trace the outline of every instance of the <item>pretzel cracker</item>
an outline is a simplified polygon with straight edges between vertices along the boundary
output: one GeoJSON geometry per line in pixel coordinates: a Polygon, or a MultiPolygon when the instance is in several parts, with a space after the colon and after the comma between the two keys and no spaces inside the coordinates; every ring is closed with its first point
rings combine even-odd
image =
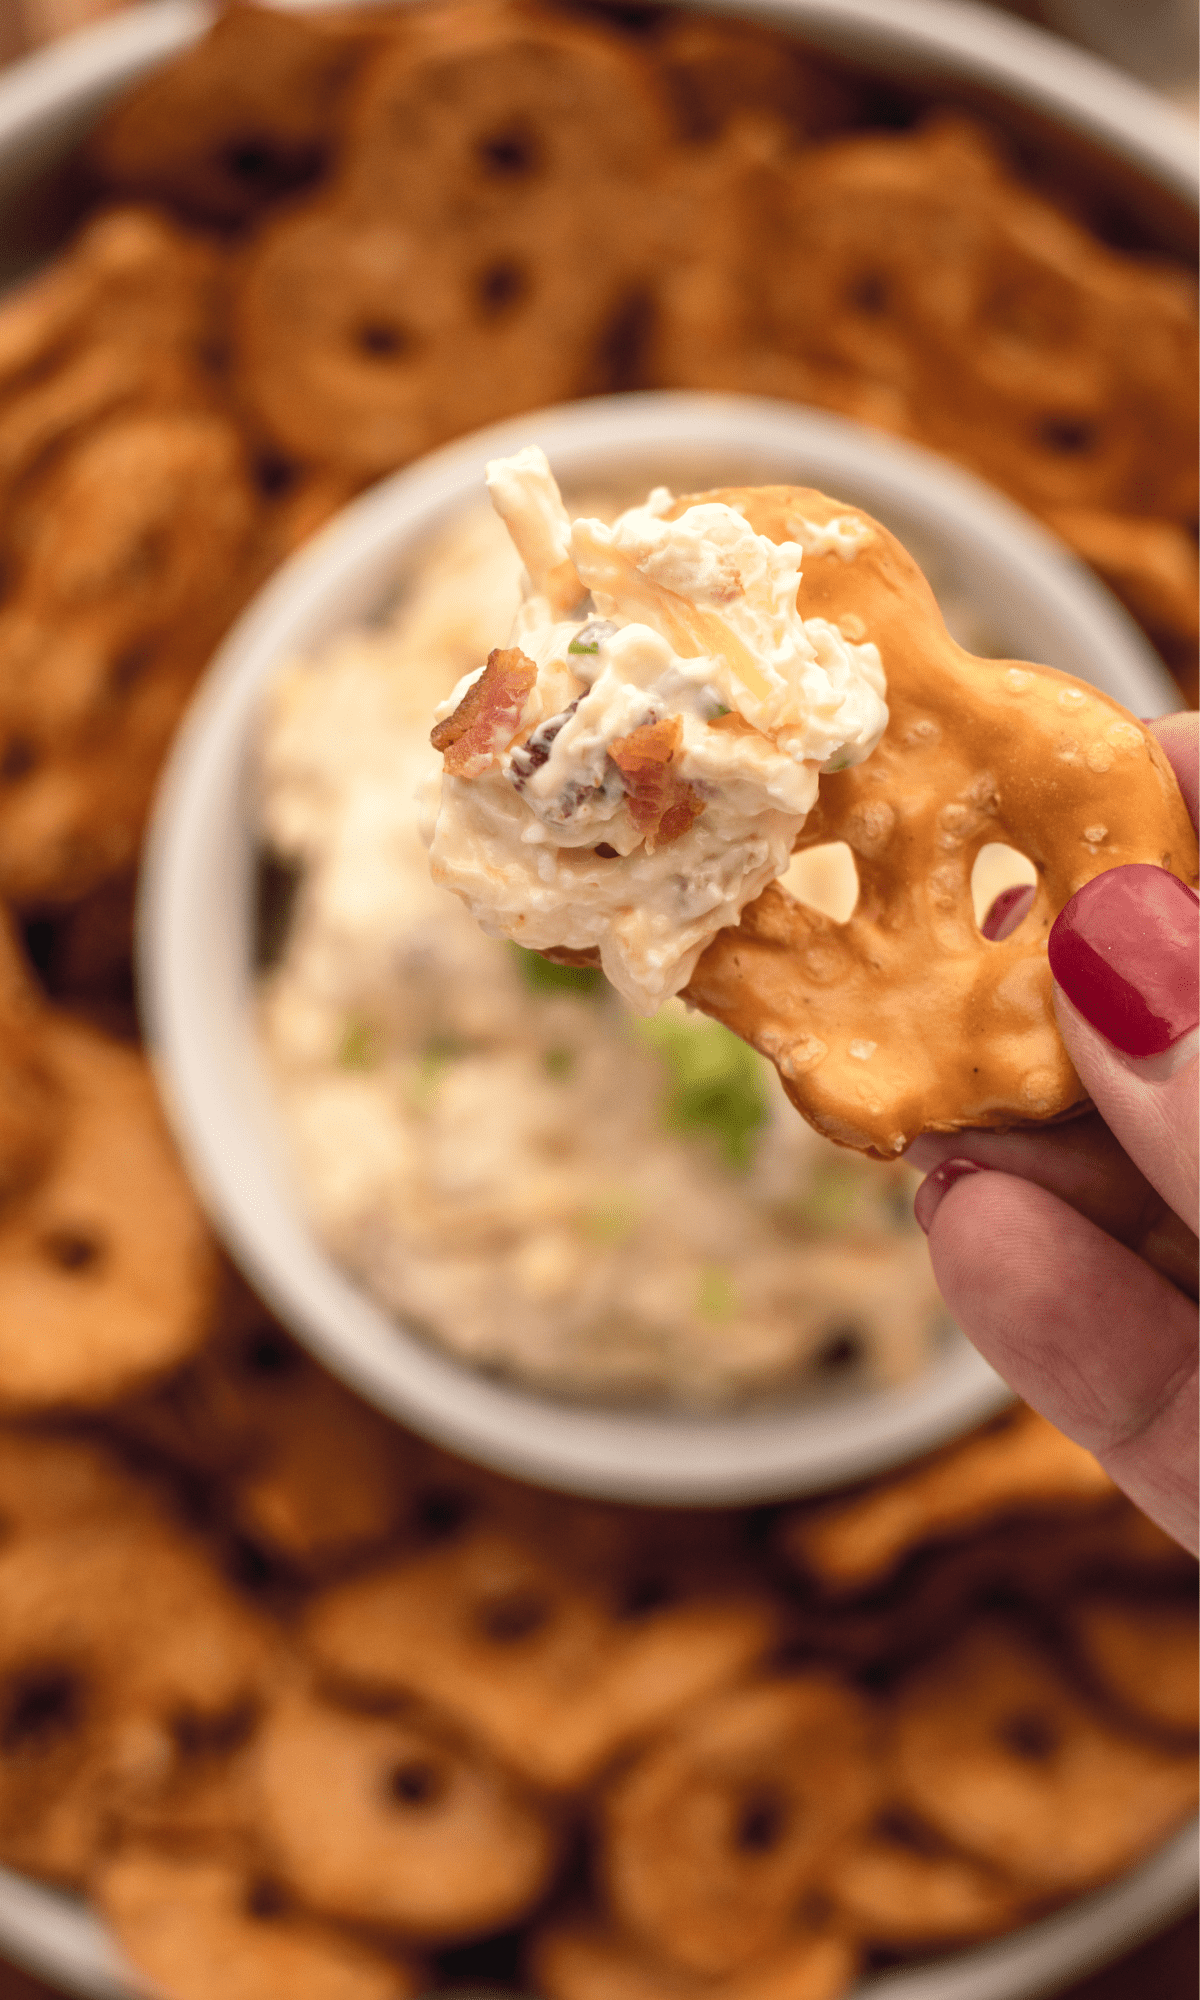
{"type": "Polygon", "coordinates": [[[973,657],[951,639],[926,579],[895,537],[857,510],[806,488],[727,489],[702,497],[737,505],[758,534],[807,544],[798,608],[878,644],[887,675],[890,721],[880,744],[864,764],[824,777],[796,849],[845,840],[854,854],[860,893],[851,919],[840,924],[800,903],[776,881],[707,947],[683,997],[745,1038],[774,1062],[792,1101],[813,1126],[840,1143],[887,1158],[902,1153],[919,1133],[1049,1122],[1083,1109],[1087,1101],[1054,1024],[1046,940],[1058,911],[1093,876],[1130,862],[1151,862],[1196,885],[1197,843],[1172,770],[1149,729],[1099,690],[1049,667],[973,657]],[[1001,841],[1030,858],[1038,877],[1031,909],[1013,934],[998,942],[982,937],[973,912],[970,873],[981,846],[1001,841]],[[856,514],[874,530],[847,560],[832,537],[807,532],[856,514]]]}

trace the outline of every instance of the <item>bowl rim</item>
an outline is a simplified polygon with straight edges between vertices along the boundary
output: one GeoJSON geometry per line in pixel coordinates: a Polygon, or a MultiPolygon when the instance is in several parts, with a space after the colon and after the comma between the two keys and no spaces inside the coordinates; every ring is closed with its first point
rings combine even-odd
{"type": "Polygon", "coordinates": [[[297,1336],[362,1394],[447,1447],[518,1477],[614,1500],[687,1505],[739,1504],[847,1484],[930,1449],[1001,1407],[1010,1393],[962,1337],[915,1382],[830,1404],[729,1410],[711,1416],[560,1401],[524,1384],[488,1377],[401,1328],[332,1264],[299,1219],[299,1202],[289,1197],[280,1123],[251,1041],[246,960],[249,886],[237,857],[238,784],[262,690],[284,660],[310,652],[357,615],[327,609],[352,584],[363,610],[421,540],[480,494],[484,460],[536,440],[569,481],[610,462],[689,452],[794,459],[835,492],[843,475],[885,515],[889,498],[935,540],[987,550],[1000,581],[1023,579],[1043,614],[1092,660],[1115,660],[1142,713],[1171,706],[1171,681],[1140,633],[1103,587],[1036,524],[983,483],[925,451],[832,415],[754,398],[647,392],[576,403],[506,421],[447,446],[368,490],[280,569],[236,622],[197,692],[166,765],[144,851],[138,914],[138,972],[144,1027],[170,1119],[193,1181],[238,1261],[297,1336]],[[218,1022],[203,996],[243,994],[218,1022]],[[214,902],[214,866],[241,886],[214,902]]]}

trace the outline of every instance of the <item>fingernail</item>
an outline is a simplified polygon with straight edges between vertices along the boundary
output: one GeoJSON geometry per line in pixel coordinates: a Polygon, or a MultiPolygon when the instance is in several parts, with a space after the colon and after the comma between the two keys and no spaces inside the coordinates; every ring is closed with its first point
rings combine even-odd
{"type": "Polygon", "coordinates": [[[1164,870],[1150,864],[1132,864],[1095,876],[1067,904],[1054,923],[1047,943],[1052,974],[1076,1010],[1120,1052],[1137,1059],[1160,1055],[1196,1026],[1200,1015],[1200,961],[1198,955],[1200,900],[1192,889],[1164,870]]]}
{"type": "Polygon", "coordinates": [[[1035,891],[1032,885],[1019,884],[1000,892],[991,905],[980,926],[981,934],[990,941],[1001,941],[1015,931],[1033,904],[1035,891]]]}
{"type": "Polygon", "coordinates": [[[986,1171],[971,1160],[956,1158],[944,1162],[929,1174],[916,1191],[914,1199],[914,1214],[922,1230],[928,1235],[935,1214],[945,1194],[954,1183],[964,1177],[986,1171]]]}

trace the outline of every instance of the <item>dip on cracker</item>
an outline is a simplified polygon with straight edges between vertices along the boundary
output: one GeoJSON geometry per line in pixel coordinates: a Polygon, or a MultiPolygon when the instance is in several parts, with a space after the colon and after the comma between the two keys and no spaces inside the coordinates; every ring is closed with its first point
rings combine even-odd
{"type": "Polygon", "coordinates": [[[887,723],[883,664],[865,629],[801,616],[796,603],[807,537],[852,562],[868,529],[854,516],[819,527],[798,517],[783,543],[758,534],[735,505],[704,501],[666,519],[674,497],[663,487],[613,522],[569,518],[542,451],[530,448],[488,465],[488,490],[524,564],[523,597],[509,642],[458,684],[440,710],[431,740],[444,761],[430,850],[433,878],[459,895],[485,930],[535,950],[597,953],[608,979],[636,1011],[650,1013],[687,983],[706,944],[788,867],[794,843],[817,796],[819,773],[857,764],[875,748],[887,723]]]}

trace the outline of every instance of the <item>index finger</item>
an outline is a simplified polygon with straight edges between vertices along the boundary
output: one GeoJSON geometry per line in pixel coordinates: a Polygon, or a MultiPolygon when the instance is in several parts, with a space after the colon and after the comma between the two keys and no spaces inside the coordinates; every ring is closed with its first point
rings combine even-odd
{"type": "Polygon", "coordinates": [[[1198,1290],[1197,1239],[1129,1158],[1096,1112],[1048,1128],[1002,1132],[971,1131],[921,1135],[907,1152],[906,1160],[927,1174],[950,1159],[967,1159],[982,1167],[1008,1173],[1044,1188],[1143,1258],[1193,1299],[1198,1290]]]}

